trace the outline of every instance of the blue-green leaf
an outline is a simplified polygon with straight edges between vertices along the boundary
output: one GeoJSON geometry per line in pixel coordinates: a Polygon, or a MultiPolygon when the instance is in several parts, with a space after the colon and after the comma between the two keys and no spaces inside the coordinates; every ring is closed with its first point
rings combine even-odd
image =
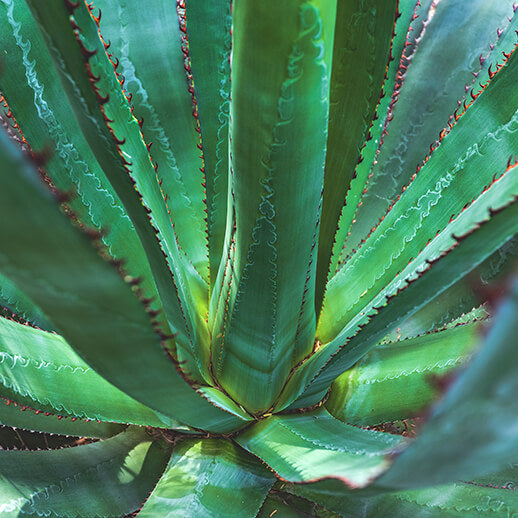
{"type": "Polygon", "coordinates": [[[390,464],[390,457],[404,441],[401,437],[391,435],[387,433],[361,429],[341,422],[332,417],[327,411],[322,409],[298,415],[276,415],[266,418],[235,437],[236,442],[268,464],[280,478],[292,482],[306,483],[312,481],[329,478],[338,480],[344,487],[363,487],[386,470],[390,464]]]}
{"type": "Polygon", "coordinates": [[[401,341],[377,345],[354,366],[336,380],[332,386],[326,408],[337,418],[350,424],[371,425],[412,417],[421,412],[438,397],[437,378],[459,368],[469,357],[477,342],[477,330],[480,326],[475,322],[401,341]]]}
{"type": "Polygon", "coordinates": [[[442,402],[438,405],[415,443],[397,459],[394,465],[379,481],[380,486],[400,488],[420,487],[442,483],[457,479],[470,479],[499,470],[510,460],[518,459],[518,437],[513,431],[518,425],[518,412],[516,395],[518,391],[516,338],[518,330],[518,280],[516,280],[509,298],[500,308],[496,315],[494,325],[485,338],[480,351],[466,370],[453,385],[442,402]]]}
{"type": "Polygon", "coordinates": [[[313,349],[315,323],[314,296],[317,243],[325,157],[325,147],[336,2],[328,0],[289,0],[272,8],[270,3],[245,0],[233,5],[233,25],[231,131],[232,196],[235,201],[235,231],[230,228],[235,243],[235,256],[227,267],[233,271],[216,311],[222,315],[213,331],[212,352],[213,370],[218,381],[233,398],[252,412],[263,412],[272,406],[290,369],[313,349]],[[278,30],[278,19],[283,19],[282,30],[278,30]]]}
{"type": "Polygon", "coordinates": [[[256,515],[275,479],[273,475],[256,459],[227,440],[216,439],[182,440],[175,446],[169,463],[161,479],[139,514],[143,518],[159,517],[164,518],[210,518],[222,516],[230,516],[238,518],[248,518],[256,515]]]}
{"type": "Polygon", "coordinates": [[[165,442],[152,440],[144,430],[132,428],[114,437],[83,446],[47,451],[0,451],[0,514],[7,518],[29,515],[48,516],[122,516],[132,512],[138,508],[156,483],[166,464],[170,450],[165,442]]]}
{"type": "Polygon", "coordinates": [[[102,258],[93,243],[62,214],[46,186],[42,185],[26,158],[4,134],[0,132],[0,203],[17,223],[14,227],[7,218],[0,219],[0,240],[10,245],[2,248],[0,255],[0,271],[14,282],[44,311],[57,330],[91,367],[95,368],[105,379],[140,402],[188,425],[218,431],[231,431],[245,423],[242,418],[215,406],[194,390],[181,376],[162,348],[159,335],[155,331],[144,306],[132,290],[131,279],[123,278],[114,266],[102,258]],[[150,384],[147,376],[152,374],[154,382],[150,384]]]}

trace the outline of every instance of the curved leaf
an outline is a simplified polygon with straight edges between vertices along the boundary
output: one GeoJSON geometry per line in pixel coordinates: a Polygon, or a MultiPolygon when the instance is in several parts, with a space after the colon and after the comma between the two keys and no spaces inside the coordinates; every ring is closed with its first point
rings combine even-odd
{"type": "Polygon", "coordinates": [[[276,415],[266,418],[235,437],[236,442],[268,464],[281,479],[292,482],[306,483],[329,478],[336,479],[345,487],[363,487],[386,470],[390,464],[390,457],[403,443],[403,438],[385,433],[357,428],[343,423],[335,419],[326,411],[322,409],[298,415],[276,415]]]}
{"type": "MultiPolygon", "coordinates": [[[[478,85],[480,70],[484,61],[491,54],[500,64],[503,60],[502,51],[511,52],[516,42],[514,31],[518,26],[518,17],[514,17],[510,46],[498,45],[499,31],[509,25],[508,18],[513,16],[513,0],[474,0],[468,3],[447,1],[437,3],[409,63],[386,129],[382,145],[374,163],[365,164],[371,169],[366,191],[354,215],[354,223],[350,221],[349,233],[340,260],[345,261],[382,217],[414,174],[416,169],[429,152],[430,146],[435,144],[441,132],[453,119],[453,115],[468,93],[474,82],[478,85]]],[[[466,141],[457,140],[458,153],[454,156],[459,157],[464,149],[473,144],[476,131],[473,126],[471,135],[466,141]]],[[[506,161],[510,153],[501,157],[506,161]]],[[[503,112],[503,106],[499,105],[498,110],[503,112]]]]}
{"type": "Polygon", "coordinates": [[[164,474],[140,512],[138,517],[151,518],[158,516],[165,518],[182,517],[208,518],[231,515],[237,518],[248,518],[256,515],[275,479],[271,473],[254,458],[230,442],[222,439],[207,439],[205,440],[181,440],[174,448],[173,453],[164,474]]]}
{"type": "Polygon", "coordinates": [[[60,333],[75,350],[108,381],[137,400],[160,412],[191,426],[220,431],[234,430],[244,423],[241,418],[216,407],[200,395],[183,379],[162,349],[159,338],[143,305],[134,294],[128,279],[124,280],[114,266],[102,259],[88,237],[75,228],[60,211],[46,188],[40,184],[33,169],[24,160],[24,156],[0,133],[0,204],[18,224],[14,228],[6,218],[0,219],[0,240],[10,246],[3,247],[0,253],[0,271],[14,282],[43,309],[60,333]],[[146,373],[153,373],[153,383],[149,383],[146,373]]]}
{"type": "Polygon", "coordinates": [[[47,330],[51,330],[51,325],[47,318],[42,312],[40,308],[22,292],[8,279],[0,274],[0,305],[14,313],[16,318],[21,318],[28,322],[34,326],[47,330]]]}
{"type": "Polygon", "coordinates": [[[133,428],[114,437],[88,445],[49,451],[0,451],[0,460],[2,467],[0,474],[0,513],[7,518],[29,514],[61,516],[120,516],[133,512],[146,497],[160,476],[167,462],[169,449],[163,441],[153,441],[144,431],[133,428]]]}
{"type": "Polygon", "coordinates": [[[272,9],[269,3],[244,0],[233,5],[233,24],[231,134],[232,195],[235,200],[235,258],[232,264],[233,274],[227,302],[218,309],[226,314],[221,327],[213,332],[212,353],[213,370],[218,381],[233,398],[254,413],[270,408],[292,366],[312,350],[315,324],[314,284],[322,183],[324,170],[326,129],[329,104],[329,84],[336,5],[336,1],[314,1],[290,0],[272,9]],[[283,20],[282,31],[277,29],[278,18],[283,20]]]}
{"type": "Polygon", "coordinates": [[[335,235],[335,240],[329,270],[330,279],[343,263],[342,251],[346,243],[352,222],[368,181],[372,164],[376,159],[385,134],[386,126],[391,117],[406,70],[422,34],[424,30],[432,0],[400,0],[398,4],[398,10],[401,14],[395,24],[391,50],[391,60],[388,64],[382,95],[377,106],[375,118],[361,151],[361,156],[349,185],[335,235]]]}
{"type": "MultiPolygon", "coordinates": [[[[295,393],[301,390],[307,393],[293,405],[311,406],[321,400],[336,377],[354,364],[386,334],[387,328],[392,328],[414,313],[477,266],[516,235],[516,219],[518,212],[518,169],[515,165],[489,190],[480,197],[481,210],[473,213],[467,209],[450,225],[447,232],[440,233],[406,269],[362,312],[328,345],[323,347],[296,371],[286,386],[285,397],[293,398],[295,393]]],[[[281,398],[279,407],[285,403],[281,398]]]]}
{"type": "Polygon", "coordinates": [[[338,487],[324,487],[322,483],[293,486],[286,486],[285,490],[305,498],[319,502],[336,511],[346,518],[377,518],[381,516],[389,518],[458,518],[486,516],[505,518],[515,515],[518,510],[517,475],[517,466],[512,466],[502,471],[474,481],[459,481],[451,484],[422,489],[378,494],[365,492],[345,492],[338,487]]]}
{"type": "Polygon", "coordinates": [[[182,34],[174,2],[163,0],[149,4],[145,10],[138,0],[122,1],[95,0],[95,6],[101,9],[100,28],[104,41],[111,43],[107,50],[115,63],[119,63],[117,71],[131,100],[136,118],[143,118],[142,131],[145,141],[153,144],[150,152],[153,160],[158,166],[158,174],[179,245],[204,280],[208,281],[208,265],[205,214],[202,183],[204,179],[200,170],[203,165],[197,145],[199,141],[190,93],[184,68],[184,54],[182,50],[182,34]]]}
{"type": "Polygon", "coordinates": [[[352,368],[342,375],[333,384],[325,407],[336,417],[350,424],[371,425],[412,417],[434,401],[438,394],[438,378],[461,366],[469,357],[477,341],[478,323],[471,323],[397,342],[377,345],[352,368]]]}
{"type": "Polygon", "coordinates": [[[488,199],[482,195],[504,171],[510,157],[517,150],[518,112],[518,93],[515,88],[518,77],[518,52],[514,52],[490,83],[449,131],[391,209],[364,244],[329,283],[317,331],[317,335],[324,344],[330,341],[344,325],[364,309],[371,300],[407,266],[408,262],[417,258],[438,232],[463,234],[465,230],[458,228],[461,212],[471,212],[475,218],[482,213],[481,202],[488,199]]]}
{"type": "Polygon", "coordinates": [[[484,304],[487,287],[500,282],[511,272],[515,259],[518,254],[518,234],[507,242],[484,261],[473,271],[431,301],[409,318],[404,321],[382,339],[384,343],[412,337],[440,329],[453,323],[464,323],[489,316],[489,308],[484,304]]]}
{"type": "Polygon", "coordinates": [[[392,467],[378,482],[382,487],[411,488],[442,483],[457,479],[469,479],[499,470],[508,462],[518,459],[518,438],[514,432],[518,425],[518,413],[516,395],[518,388],[516,373],[518,358],[516,350],[516,335],[518,331],[518,280],[515,279],[513,290],[509,298],[501,307],[496,316],[494,325],[484,340],[482,348],[469,367],[458,379],[435,410],[415,443],[398,458],[392,467]]]}
{"type": "MultiPolygon", "coordinates": [[[[107,245],[111,256],[125,261],[126,271],[135,278],[140,277],[142,281],[140,287],[145,297],[153,297],[157,294],[145,253],[125,209],[100,166],[94,153],[85,139],[75,118],[70,116],[72,108],[63,92],[59,78],[36,22],[25,1],[6,0],[0,3],[0,12],[2,28],[0,35],[0,47],[5,51],[2,58],[3,65],[9,73],[0,74],[0,91],[8,104],[2,107],[9,112],[11,124],[16,124],[24,141],[36,152],[43,150],[53,150],[45,163],[45,173],[56,188],[66,192],[71,190],[79,195],[68,203],[82,223],[96,229],[103,229],[102,241],[107,245]]],[[[153,309],[159,309],[161,304],[153,304],[153,309]]]]}
{"type": "Polygon", "coordinates": [[[63,413],[70,416],[103,421],[175,428],[174,420],[163,417],[130,397],[109,383],[98,374],[58,335],[44,332],[4,319],[0,319],[0,384],[14,394],[30,398],[37,409],[51,406],[53,413],[63,413]]]}
{"type": "Polygon", "coordinates": [[[85,4],[80,2],[73,10],[74,14],[71,18],[64,2],[55,0],[43,4],[28,0],[51,54],[63,86],[84,135],[97,157],[103,169],[126,209],[145,249],[166,316],[172,330],[176,332],[175,341],[183,352],[180,359],[190,358],[191,375],[200,382],[202,375],[208,382],[208,330],[203,316],[208,305],[208,288],[179,248],[158,178],[152,164],[137,121],[132,115],[130,107],[104,49],[97,27],[85,4]],[[108,101],[102,96],[109,92],[108,101]]]}
{"type": "Polygon", "coordinates": [[[377,0],[368,4],[360,1],[353,2],[340,0],[337,7],[330,93],[330,103],[321,223],[319,234],[317,277],[316,311],[319,312],[328,275],[329,264],[339,219],[349,185],[354,176],[361,149],[367,137],[379,100],[389,60],[398,5],[398,0],[377,0]]]}
{"type": "Polygon", "coordinates": [[[0,401],[0,424],[6,426],[47,433],[81,437],[107,438],[123,431],[124,427],[123,425],[63,417],[32,409],[24,405],[17,404],[3,397],[0,401]]]}

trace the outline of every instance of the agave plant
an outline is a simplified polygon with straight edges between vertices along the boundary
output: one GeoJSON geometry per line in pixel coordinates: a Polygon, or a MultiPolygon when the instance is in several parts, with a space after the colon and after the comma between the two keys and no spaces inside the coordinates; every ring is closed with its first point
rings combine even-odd
{"type": "Polygon", "coordinates": [[[517,252],[518,208],[518,98],[517,5],[508,0],[282,0],[178,0],[96,0],[94,4],[68,0],[0,0],[2,131],[0,135],[0,298],[3,309],[0,328],[0,516],[80,516],[199,517],[346,516],[508,516],[518,513],[518,313],[518,283],[504,285],[517,252]],[[508,301],[496,304],[503,285],[508,301]]]}

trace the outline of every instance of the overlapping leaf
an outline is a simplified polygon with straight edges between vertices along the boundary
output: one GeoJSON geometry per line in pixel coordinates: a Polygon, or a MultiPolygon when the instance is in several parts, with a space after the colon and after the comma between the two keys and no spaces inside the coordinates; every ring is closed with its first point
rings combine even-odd
{"type": "Polygon", "coordinates": [[[126,209],[145,249],[168,322],[176,335],[176,341],[182,351],[181,358],[187,357],[192,376],[198,380],[203,376],[208,380],[208,332],[203,315],[207,307],[208,288],[179,248],[156,173],[152,164],[137,121],[133,116],[110,61],[106,55],[95,24],[86,6],[80,3],[74,11],[74,29],[66,6],[59,0],[54,0],[44,6],[38,2],[28,2],[37,19],[51,53],[61,80],[83,133],[91,148],[95,149],[97,158],[126,209]]]}
{"type": "Polygon", "coordinates": [[[191,95],[185,70],[185,57],[182,48],[182,33],[174,4],[169,1],[155,2],[143,10],[138,0],[110,2],[99,0],[93,4],[101,10],[100,29],[105,42],[111,44],[107,50],[118,65],[117,70],[134,107],[134,115],[139,119],[143,118],[142,131],[146,142],[153,144],[150,150],[153,161],[159,166],[157,172],[180,247],[195,267],[197,272],[207,281],[209,273],[205,232],[205,217],[202,186],[203,176],[200,170],[203,166],[198,147],[199,142],[191,95]]]}
{"type": "Polygon", "coordinates": [[[210,518],[216,516],[223,516],[229,513],[237,518],[246,518],[256,515],[274,481],[273,475],[256,459],[228,441],[220,439],[209,439],[205,440],[183,440],[174,447],[173,453],[164,474],[142,509],[138,514],[144,518],[152,518],[159,516],[166,518],[191,517],[210,518]]]}
{"type": "MultiPolygon", "coordinates": [[[[36,152],[43,151],[49,155],[45,164],[45,173],[55,187],[65,192],[71,189],[79,194],[69,203],[76,215],[85,225],[106,231],[102,238],[113,258],[124,259],[126,269],[132,276],[141,278],[141,288],[145,297],[153,297],[157,294],[145,253],[125,209],[102,169],[93,151],[85,139],[75,118],[70,116],[72,108],[63,93],[60,81],[37,25],[25,1],[9,1],[0,3],[1,24],[0,47],[5,50],[2,59],[3,67],[10,72],[0,74],[0,93],[8,104],[0,104],[0,109],[10,114],[9,122],[16,125],[21,139],[36,152]]],[[[154,310],[161,306],[156,304],[154,310]]]]}
{"type": "Polygon", "coordinates": [[[460,376],[445,398],[437,407],[413,446],[399,457],[390,471],[379,480],[381,486],[404,488],[428,486],[457,479],[465,480],[497,471],[505,466],[506,462],[515,462],[518,458],[518,443],[515,431],[518,425],[518,412],[516,400],[517,382],[516,372],[518,361],[516,346],[518,303],[518,281],[515,281],[510,297],[502,306],[495,317],[495,323],[485,339],[481,350],[467,370],[460,376]]]}
{"type": "Polygon", "coordinates": [[[216,378],[230,395],[253,412],[260,412],[270,408],[290,368],[312,350],[315,324],[314,295],[317,242],[324,168],[326,131],[329,103],[329,88],[336,2],[290,0],[272,9],[268,3],[245,1],[233,5],[233,30],[234,48],[232,58],[231,144],[232,196],[235,203],[235,232],[230,228],[235,241],[235,258],[226,266],[232,271],[216,311],[221,315],[213,331],[212,362],[216,378]],[[283,31],[276,30],[278,18],[283,18],[283,31]]]}
{"type": "Polygon", "coordinates": [[[107,438],[117,434],[124,430],[124,425],[113,423],[100,422],[81,419],[69,416],[58,415],[21,405],[8,399],[2,398],[0,401],[0,423],[1,425],[33,431],[56,434],[80,437],[107,438]]]}
{"type": "Polygon", "coordinates": [[[2,249],[0,256],[0,270],[41,307],[55,327],[84,359],[110,382],[137,400],[186,424],[203,428],[210,422],[220,431],[232,429],[245,422],[236,415],[215,407],[194,390],[180,375],[161,347],[160,340],[143,305],[113,265],[102,259],[88,237],[75,228],[59,210],[50,193],[46,191],[20,151],[2,133],[0,137],[2,159],[0,166],[0,202],[17,223],[16,228],[6,219],[0,220],[0,237],[10,245],[2,249]],[[154,382],[150,384],[147,377],[152,374],[154,382]]]}
{"type": "MultiPolygon", "coordinates": [[[[516,189],[518,167],[514,166],[495,186],[495,191],[488,190],[481,198],[489,203],[483,211],[473,214],[478,220],[465,225],[473,215],[465,210],[456,221],[461,232],[456,231],[457,225],[452,225],[449,233],[440,233],[417,259],[418,269],[412,261],[394,283],[381,293],[367,311],[361,313],[326,347],[322,348],[296,372],[289,381],[285,390],[285,397],[293,397],[293,390],[307,392],[296,404],[310,406],[321,399],[335,378],[350,367],[385,335],[387,328],[393,328],[406,317],[411,315],[465,275],[516,235],[515,219],[518,212],[516,189]],[[493,194],[500,202],[494,206],[493,194]],[[467,233],[458,237],[460,233],[468,229],[467,233]],[[499,209],[493,212],[495,206],[499,209]]],[[[279,405],[285,404],[281,399],[279,405]]]]}
{"type": "Polygon", "coordinates": [[[0,451],[0,460],[2,468],[0,475],[0,513],[6,517],[16,517],[26,514],[65,516],[120,516],[133,512],[145,498],[160,476],[168,459],[168,447],[162,442],[152,440],[143,430],[131,429],[112,438],[84,446],[48,451],[0,451]]]}
{"type": "MultiPolygon", "coordinates": [[[[428,242],[436,237],[437,232],[451,232],[448,228],[463,210],[477,214],[481,213],[479,197],[504,171],[509,158],[516,150],[516,133],[518,125],[518,95],[514,86],[518,79],[517,56],[515,52],[509,61],[457,122],[415,177],[394,206],[387,214],[368,240],[329,283],[317,333],[321,340],[325,343],[332,339],[343,326],[366,306],[380,290],[387,286],[400,271],[424,249],[428,242]],[[359,268],[363,271],[363,275],[358,274],[359,268]]],[[[457,235],[464,233],[462,229],[456,228],[457,235]]]]}
{"type": "MultiPolygon", "coordinates": [[[[2,393],[6,395],[5,389],[16,399],[18,395],[32,400],[32,407],[45,410],[50,406],[52,413],[95,420],[172,428],[176,426],[174,421],[158,414],[130,397],[107,382],[81,359],[73,349],[58,335],[41,331],[4,319],[0,319],[0,383],[3,387],[2,393]]],[[[37,428],[37,422],[35,418],[33,427],[37,428]]]]}
{"type": "Polygon", "coordinates": [[[337,512],[345,518],[377,518],[381,516],[389,518],[464,518],[468,516],[492,516],[496,518],[507,518],[514,515],[518,510],[516,465],[510,466],[508,468],[486,477],[423,489],[377,494],[345,492],[337,488],[333,490],[324,488],[322,484],[290,486],[285,485],[285,489],[306,499],[314,500],[337,512]]]}
{"type": "MultiPolygon", "coordinates": [[[[494,72],[504,58],[502,52],[511,52],[516,42],[515,30],[518,26],[518,19],[513,16],[513,0],[494,2],[477,0],[467,4],[449,1],[439,2],[429,10],[427,24],[419,37],[419,41],[403,71],[404,75],[382,139],[383,143],[374,161],[367,162],[360,165],[370,171],[365,192],[355,204],[353,213],[341,222],[348,233],[341,255],[341,261],[345,262],[391,205],[414,174],[416,166],[420,164],[438,138],[440,133],[453,119],[453,113],[458,109],[464,98],[473,87],[478,91],[478,82],[484,83],[487,77],[482,71],[492,60],[494,72]]],[[[463,153],[459,146],[457,156],[463,153]]],[[[475,142],[467,140],[466,144],[470,145],[475,142]]]]}
{"type": "Polygon", "coordinates": [[[40,308],[35,305],[17,286],[4,276],[0,275],[0,304],[6,312],[11,311],[16,317],[31,323],[31,325],[47,330],[51,330],[51,324],[42,312],[40,308]]]}
{"type": "MultiPolygon", "coordinates": [[[[349,368],[367,350],[351,345],[369,337],[371,347],[383,336],[371,334],[373,320],[382,323],[378,316],[371,318],[388,298],[401,291],[409,280],[427,269],[435,270],[437,276],[428,293],[424,292],[405,311],[393,298],[383,313],[397,311],[399,322],[458,280],[512,238],[516,232],[516,226],[512,224],[515,209],[506,206],[515,202],[518,193],[516,165],[503,163],[496,173],[492,157],[512,152],[515,147],[518,100],[514,84],[518,70],[515,64],[518,59],[516,51],[446,136],[393,208],[358,252],[329,284],[325,305],[321,315],[317,336],[324,342],[333,339],[329,345],[323,347],[294,374],[285,391],[285,398],[300,383],[307,384],[317,375],[322,378],[322,384],[314,383],[311,390],[321,398],[334,376],[349,368]],[[451,237],[471,234],[480,234],[481,244],[471,255],[466,253],[470,245],[457,246],[458,240],[451,237]],[[463,262],[448,272],[446,264],[456,259],[438,258],[449,250],[463,262]],[[473,142],[459,159],[457,142],[473,142]],[[500,209],[508,215],[499,214],[500,224],[491,221],[491,216],[500,209]],[[482,237],[492,227],[499,230],[488,239],[482,237]],[[351,359],[351,363],[343,361],[345,354],[351,359]],[[438,259],[441,266],[429,264],[438,259]],[[353,335],[353,342],[344,346],[353,335]],[[328,362],[336,367],[323,366],[328,362]],[[498,114],[493,108],[499,106],[498,114]]],[[[319,400],[311,398],[303,404],[309,406],[319,400]]],[[[396,324],[395,320],[385,322],[385,329],[396,324]]],[[[426,273],[417,284],[426,283],[426,273]]]]}
{"type": "Polygon", "coordinates": [[[225,253],[224,243],[225,231],[228,221],[232,224],[231,198],[228,200],[229,160],[230,67],[230,56],[232,39],[231,30],[231,2],[224,0],[214,0],[205,3],[194,0],[187,0],[185,4],[186,24],[186,33],[188,37],[188,53],[194,86],[197,114],[199,118],[203,153],[206,197],[207,223],[211,285],[212,293],[219,288],[215,286],[221,260],[225,253]]]}
{"type": "Polygon", "coordinates": [[[377,345],[354,366],[336,380],[332,387],[326,407],[335,417],[352,424],[371,425],[408,418],[423,410],[436,399],[440,378],[447,375],[450,371],[460,367],[467,359],[477,343],[477,323],[471,323],[397,342],[377,345]]]}
{"type": "Polygon", "coordinates": [[[305,483],[328,478],[335,479],[345,487],[363,487],[386,470],[390,463],[389,457],[403,444],[402,438],[385,433],[360,429],[343,423],[335,419],[325,410],[319,410],[314,412],[297,415],[283,415],[269,417],[249,428],[236,437],[236,442],[249,451],[259,457],[271,467],[281,479],[293,482],[305,483]]]}
{"type": "MultiPolygon", "coordinates": [[[[335,232],[350,182],[354,176],[357,163],[375,114],[386,72],[392,45],[393,31],[397,30],[395,47],[403,40],[406,34],[400,25],[394,28],[398,1],[380,0],[367,5],[362,2],[339,1],[337,7],[330,94],[330,102],[321,225],[318,252],[316,310],[319,312],[328,275],[329,262],[335,238],[335,232]]],[[[402,23],[408,22],[406,4],[402,23]]]]}

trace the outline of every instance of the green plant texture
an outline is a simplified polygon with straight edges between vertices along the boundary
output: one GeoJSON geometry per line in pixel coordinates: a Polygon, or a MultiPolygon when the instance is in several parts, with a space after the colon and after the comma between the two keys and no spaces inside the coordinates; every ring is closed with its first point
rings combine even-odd
{"type": "Polygon", "coordinates": [[[99,0],[0,0],[0,516],[186,518],[358,517],[441,518],[518,516],[518,166],[518,5],[511,0],[99,0]]]}

